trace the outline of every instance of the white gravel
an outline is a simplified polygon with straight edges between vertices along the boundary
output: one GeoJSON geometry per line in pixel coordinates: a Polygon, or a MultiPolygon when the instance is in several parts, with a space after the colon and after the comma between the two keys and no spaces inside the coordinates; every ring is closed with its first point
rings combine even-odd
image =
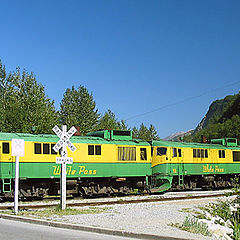
{"type": "Polygon", "coordinates": [[[186,208],[191,208],[193,209],[202,206],[211,202],[216,201],[216,198],[210,199],[209,197],[208,199],[196,200],[181,200],[168,202],[154,203],[141,203],[135,204],[117,205],[109,206],[107,210],[103,213],[95,214],[85,214],[77,215],[65,216],[61,219],[57,219],[65,222],[89,226],[99,227],[111,229],[122,230],[129,232],[150,234],[154,234],[164,236],[169,236],[173,237],[195,239],[199,240],[210,239],[218,239],[213,237],[207,237],[200,235],[187,232],[174,227],[169,226],[169,224],[174,223],[182,223],[185,218],[190,213],[182,212],[181,209],[186,208]]]}
{"type": "MultiPolygon", "coordinates": [[[[203,206],[211,202],[215,202],[219,199],[223,199],[226,197],[213,198],[209,198],[189,200],[179,200],[162,202],[129,204],[121,205],[111,205],[95,207],[93,208],[104,208],[103,213],[72,215],[64,216],[61,218],[57,218],[53,216],[51,220],[60,222],[71,223],[86,226],[90,226],[110,229],[119,230],[123,230],[128,232],[150,234],[175,237],[180,238],[200,240],[219,239],[225,239],[218,237],[207,237],[197,234],[190,233],[168,225],[174,223],[182,223],[186,216],[191,214],[180,210],[185,209],[196,209],[200,206],[203,206]]],[[[149,198],[161,198],[179,196],[202,195],[223,193],[227,191],[192,191],[188,192],[169,192],[162,195],[125,197],[93,199],[67,200],[67,203],[79,202],[110,201],[108,202],[124,199],[123,200],[149,198]]],[[[48,203],[55,203],[60,201],[48,201],[48,203]]],[[[4,203],[1,205],[9,205],[9,203],[4,203]]],[[[30,204],[25,202],[20,205],[30,204]]],[[[38,204],[42,204],[41,200],[38,204]]],[[[36,205],[36,202],[31,203],[36,205]]],[[[81,207],[87,209],[88,207],[81,207]]]]}

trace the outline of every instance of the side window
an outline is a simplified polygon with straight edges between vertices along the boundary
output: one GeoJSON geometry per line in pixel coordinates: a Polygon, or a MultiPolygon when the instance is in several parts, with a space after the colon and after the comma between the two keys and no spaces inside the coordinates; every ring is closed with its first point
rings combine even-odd
{"type": "Polygon", "coordinates": [[[208,150],[206,149],[193,149],[193,158],[208,158],[208,150]]]}
{"type": "Polygon", "coordinates": [[[180,149],[178,149],[178,157],[182,157],[182,150],[180,149]]]}
{"type": "Polygon", "coordinates": [[[9,154],[10,153],[10,149],[9,144],[10,143],[4,142],[2,144],[2,153],[5,154],[9,154]]]}
{"type": "Polygon", "coordinates": [[[225,158],[225,150],[219,150],[218,152],[219,158],[225,158]]]}
{"type": "Polygon", "coordinates": [[[147,160],[147,149],[145,148],[140,148],[140,159],[143,160],[147,160]]]}
{"type": "Polygon", "coordinates": [[[51,144],[51,154],[56,155],[57,155],[57,151],[56,153],[53,148],[55,144],[51,144]]]}
{"type": "Polygon", "coordinates": [[[167,148],[163,147],[158,147],[157,150],[157,155],[162,156],[162,155],[166,155],[167,153],[167,148]]]}
{"type": "Polygon", "coordinates": [[[88,145],[88,155],[101,155],[101,145],[88,145]]]}
{"type": "Polygon", "coordinates": [[[43,145],[43,154],[50,154],[50,145],[45,143],[43,145]]]}
{"type": "Polygon", "coordinates": [[[88,145],[88,155],[94,155],[94,145],[88,145]]]}
{"type": "Polygon", "coordinates": [[[177,149],[175,148],[173,148],[173,157],[177,157],[177,149]]]}
{"type": "Polygon", "coordinates": [[[95,155],[101,155],[101,146],[100,145],[96,145],[95,148],[95,155]]]}
{"type": "Polygon", "coordinates": [[[136,161],[136,147],[118,147],[118,160],[123,161],[136,161]]]}
{"type": "Polygon", "coordinates": [[[240,151],[234,151],[232,152],[233,154],[233,161],[240,161],[240,151]]]}
{"type": "Polygon", "coordinates": [[[197,156],[197,150],[195,149],[193,149],[193,158],[196,158],[197,156]]]}
{"type": "Polygon", "coordinates": [[[34,143],[34,153],[37,154],[41,154],[42,153],[41,144],[39,143],[34,143]]]}
{"type": "Polygon", "coordinates": [[[200,158],[202,156],[200,155],[201,153],[200,149],[197,149],[197,158],[200,158]]]}
{"type": "Polygon", "coordinates": [[[205,149],[205,158],[208,158],[208,151],[209,150],[205,149]]]}

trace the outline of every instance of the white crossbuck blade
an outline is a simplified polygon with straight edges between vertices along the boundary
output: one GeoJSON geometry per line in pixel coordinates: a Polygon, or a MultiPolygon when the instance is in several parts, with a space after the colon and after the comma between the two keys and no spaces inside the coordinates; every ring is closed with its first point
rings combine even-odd
{"type": "Polygon", "coordinates": [[[70,139],[77,130],[74,126],[69,129],[69,131],[64,134],[63,131],[62,132],[56,124],[53,129],[52,129],[60,139],[54,146],[53,149],[56,152],[58,152],[60,148],[64,146],[64,143],[73,153],[76,149],[76,148],[69,139],[70,139]]]}

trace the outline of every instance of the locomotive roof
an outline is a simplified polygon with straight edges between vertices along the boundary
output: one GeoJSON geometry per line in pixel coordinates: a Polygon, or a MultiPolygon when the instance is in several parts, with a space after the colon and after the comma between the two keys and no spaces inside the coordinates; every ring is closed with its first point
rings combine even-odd
{"type": "Polygon", "coordinates": [[[152,146],[159,146],[168,147],[185,148],[202,148],[222,149],[240,149],[240,146],[233,147],[225,146],[220,144],[216,144],[200,143],[196,143],[180,142],[176,142],[160,140],[156,140],[158,141],[152,141],[152,146]]]}
{"type": "MultiPolygon", "coordinates": [[[[137,145],[147,146],[151,145],[147,142],[139,139],[137,140],[108,140],[100,137],[88,136],[72,136],[70,140],[71,140],[72,143],[77,143],[98,144],[107,144],[128,145],[137,145]]],[[[51,142],[56,143],[59,139],[59,137],[55,135],[49,134],[40,134],[20,133],[10,133],[0,132],[0,141],[10,141],[13,139],[24,139],[24,141],[43,142],[51,142]]]]}

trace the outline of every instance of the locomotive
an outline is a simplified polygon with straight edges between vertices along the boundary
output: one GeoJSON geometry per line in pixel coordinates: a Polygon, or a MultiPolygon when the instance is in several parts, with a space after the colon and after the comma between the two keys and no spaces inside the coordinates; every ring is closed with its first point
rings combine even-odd
{"type": "MultiPolygon", "coordinates": [[[[240,176],[240,148],[236,139],[230,138],[212,140],[210,144],[189,143],[164,141],[163,140],[147,142],[140,139],[133,139],[131,131],[115,130],[102,130],[87,134],[87,136],[72,136],[71,141],[76,148],[75,152],[68,151],[68,156],[73,158],[73,164],[67,164],[67,194],[74,196],[90,196],[98,194],[124,194],[136,191],[141,192],[162,192],[171,189],[183,189],[232,187],[234,183],[233,179],[240,176]]],[[[41,197],[59,194],[61,168],[60,164],[56,164],[56,157],[60,157],[60,152],[55,152],[53,148],[56,143],[59,139],[56,135],[13,133],[0,133],[0,198],[13,198],[15,167],[15,158],[11,156],[11,139],[24,139],[25,143],[25,155],[20,158],[20,197],[24,198],[33,197],[41,197]]]]}

